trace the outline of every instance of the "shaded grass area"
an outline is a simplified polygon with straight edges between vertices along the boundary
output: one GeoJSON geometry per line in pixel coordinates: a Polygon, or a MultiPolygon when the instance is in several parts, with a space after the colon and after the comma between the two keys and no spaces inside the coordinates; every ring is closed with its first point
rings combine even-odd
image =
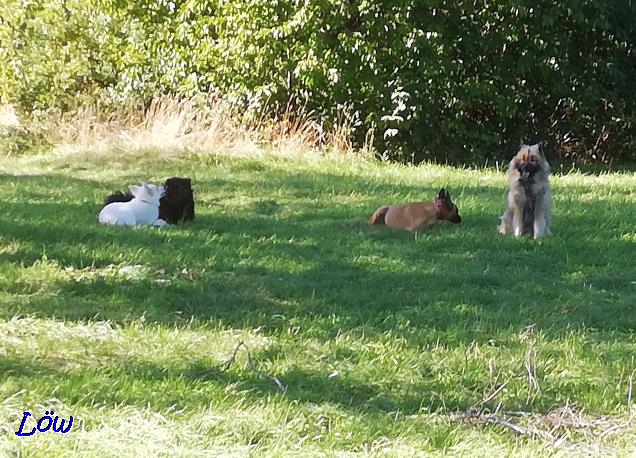
{"type": "MultiPolygon", "coordinates": [[[[23,164],[19,171],[0,170],[0,336],[6,344],[0,358],[0,396],[7,399],[0,413],[16,431],[24,409],[40,410],[54,399],[83,420],[81,430],[63,441],[96,453],[120,453],[107,447],[117,437],[130,445],[134,440],[119,422],[126,416],[165,435],[137,443],[139,453],[160,456],[152,444],[163,444],[165,454],[208,450],[212,454],[343,453],[400,456],[437,453],[468,456],[478,450],[535,455],[545,450],[541,441],[520,439],[504,429],[454,422],[444,414],[470,409],[507,381],[505,389],[486,406],[543,415],[566,405],[595,415],[626,416],[627,378],[634,372],[636,280],[633,257],[636,221],[635,177],[631,174],[588,176],[574,173],[554,178],[554,236],[538,241],[498,236],[495,229],[503,204],[504,176],[489,170],[463,170],[437,166],[404,167],[348,158],[290,160],[272,157],[258,160],[214,156],[162,163],[89,164],[57,161],[23,164]],[[166,229],[102,227],[95,222],[102,198],[112,191],[142,180],[160,182],[172,175],[192,176],[198,215],[192,223],[166,229]],[[450,189],[463,217],[462,225],[440,224],[415,239],[408,232],[368,226],[368,217],[379,205],[432,198],[442,185],[450,189]],[[278,376],[288,387],[284,395],[244,365],[244,357],[224,373],[219,367],[240,339],[245,341],[259,370],[278,376]],[[528,378],[528,365],[536,372],[536,385],[528,378]]],[[[635,431],[632,426],[604,439],[565,429],[559,432],[572,443],[628,451],[635,431]]],[[[7,429],[7,450],[51,450],[56,438],[42,435],[30,445],[7,429]]]]}

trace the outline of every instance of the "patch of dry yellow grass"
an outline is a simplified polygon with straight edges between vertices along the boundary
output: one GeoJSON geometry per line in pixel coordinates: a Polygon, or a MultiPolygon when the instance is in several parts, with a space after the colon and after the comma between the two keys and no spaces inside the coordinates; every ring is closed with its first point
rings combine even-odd
{"type": "MultiPolygon", "coordinates": [[[[149,156],[154,160],[170,160],[186,154],[202,155],[211,154],[225,154],[241,156],[260,156],[264,155],[297,156],[354,153],[354,148],[351,137],[352,125],[345,120],[336,128],[326,132],[319,121],[310,116],[289,109],[275,120],[249,113],[240,113],[222,101],[180,100],[163,96],[152,101],[146,110],[133,112],[123,110],[118,113],[105,112],[98,106],[89,106],[51,122],[47,129],[47,137],[54,148],[47,155],[65,156],[72,155],[89,156],[94,159],[131,154],[149,156]]],[[[0,125],[15,128],[20,124],[11,107],[4,107],[0,112],[0,125]]],[[[365,147],[363,153],[369,153],[371,149],[365,147]]]]}

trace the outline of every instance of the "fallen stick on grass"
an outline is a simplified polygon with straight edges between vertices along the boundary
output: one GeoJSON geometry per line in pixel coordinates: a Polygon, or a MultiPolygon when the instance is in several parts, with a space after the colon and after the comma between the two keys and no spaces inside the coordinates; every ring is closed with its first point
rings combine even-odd
{"type": "MultiPolygon", "coordinates": [[[[490,424],[503,426],[513,431],[518,434],[540,439],[550,443],[555,447],[561,446],[566,440],[562,437],[555,437],[551,432],[534,428],[525,427],[506,419],[496,416],[502,406],[500,402],[493,413],[487,414],[483,413],[487,403],[498,397],[512,380],[522,375],[518,373],[511,376],[497,387],[488,395],[467,412],[464,412],[453,415],[453,419],[464,420],[474,420],[490,424]]],[[[532,371],[526,363],[526,369],[528,370],[530,383],[532,384],[533,378],[532,371]]]]}
{"type": "Polygon", "coordinates": [[[452,416],[453,419],[463,421],[472,420],[494,425],[499,425],[509,429],[520,435],[527,436],[540,439],[551,444],[555,448],[565,444],[565,437],[557,437],[547,431],[535,428],[526,427],[518,424],[511,421],[494,415],[484,414],[476,412],[462,412],[452,416]]]}
{"type": "Polygon", "coordinates": [[[223,364],[221,371],[223,372],[227,370],[236,360],[237,354],[241,347],[244,347],[247,355],[247,366],[252,372],[260,377],[267,378],[275,383],[279,391],[284,393],[287,387],[276,377],[272,375],[267,374],[257,369],[253,366],[252,361],[251,354],[247,346],[244,341],[240,341],[235,348],[233,353],[231,357],[223,364]]]}

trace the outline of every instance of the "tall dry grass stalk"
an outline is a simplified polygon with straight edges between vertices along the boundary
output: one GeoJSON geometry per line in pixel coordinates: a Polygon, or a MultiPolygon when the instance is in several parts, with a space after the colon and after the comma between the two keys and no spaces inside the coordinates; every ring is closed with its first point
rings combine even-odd
{"type": "Polygon", "coordinates": [[[110,114],[95,107],[89,107],[54,123],[52,142],[55,146],[55,152],[62,154],[119,155],[144,153],[160,159],[169,159],[181,156],[185,153],[198,155],[213,154],[226,154],[244,156],[257,156],[267,154],[290,156],[325,154],[350,154],[355,150],[350,140],[351,128],[346,123],[329,132],[323,131],[322,126],[310,116],[288,112],[274,120],[252,115],[242,114],[232,109],[221,101],[206,104],[169,98],[160,98],[153,101],[144,112],[125,112],[110,114]]]}

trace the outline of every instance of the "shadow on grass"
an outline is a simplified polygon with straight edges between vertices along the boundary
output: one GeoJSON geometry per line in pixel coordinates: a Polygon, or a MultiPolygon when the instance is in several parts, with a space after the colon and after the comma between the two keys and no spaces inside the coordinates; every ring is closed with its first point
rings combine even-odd
{"type": "MultiPolygon", "coordinates": [[[[573,325],[604,329],[633,330],[636,320],[627,307],[634,301],[634,283],[627,269],[625,253],[634,243],[621,237],[630,224],[619,215],[609,213],[606,201],[578,203],[569,200],[567,209],[559,209],[559,196],[555,196],[554,237],[538,241],[497,236],[494,231],[501,204],[501,189],[451,184],[465,222],[458,226],[442,223],[415,238],[407,232],[368,225],[367,218],[377,206],[402,200],[395,195],[432,196],[439,185],[427,182],[420,188],[318,171],[289,175],[260,164],[256,169],[258,180],[213,178],[195,183],[201,198],[195,222],[167,229],[103,227],[95,222],[101,198],[113,189],[112,185],[52,176],[0,176],[2,190],[9,182],[20,189],[0,204],[0,235],[15,248],[1,250],[0,257],[9,278],[3,287],[10,295],[9,303],[0,313],[5,318],[23,313],[67,319],[93,318],[123,322],[143,316],[150,321],[178,323],[193,317],[235,327],[263,326],[273,334],[294,324],[315,337],[329,338],[339,329],[364,328],[378,333],[405,320],[424,329],[449,332],[459,340],[487,340],[494,332],[535,323],[542,328],[565,329],[573,325]],[[18,271],[44,259],[77,269],[102,269],[110,265],[146,265],[144,277],[135,279],[97,277],[78,280],[62,273],[54,279],[24,281],[18,271]],[[462,207],[462,196],[480,196],[472,205],[462,207]]],[[[621,207],[624,215],[636,215],[634,204],[621,207]]]]}
{"type": "MultiPolygon", "coordinates": [[[[143,408],[151,404],[154,408],[178,410],[187,405],[207,405],[211,399],[226,398],[232,403],[232,398],[258,400],[278,392],[271,381],[252,372],[240,362],[228,370],[223,370],[222,365],[210,366],[207,362],[194,358],[181,367],[164,366],[150,361],[134,358],[110,359],[107,369],[96,364],[89,364],[59,359],[56,365],[38,362],[22,357],[5,357],[0,363],[0,368],[6,376],[22,386],[30,386],[34,376],[49,381],[55,385],[56,396],[71,405],[134,405],[143,408]],[[143,390],[131,388],[142,382],[143,390]]],[[[446,397],[442,394],[444,390],[433,382],[421,382],[409,385],[407,392],[396,395],[353,375],[329,379],[319,372],[295,369],[279,375],[288,388],[282,396],[290,402],[297,401],[311,409],[312,405],[329,403],[339,405],[346,409],[384,415],[389,412],[399,411],[404,414],[418,413],[422,408],[432,411],[441,409],[462,410],[469,408],[473,401],[469,394],[458,399],[455,393],[446,397]]],[[[263,361],[257,351],[253,356],[256,361],[263,361]]],[[[43,385],[37,384],[36,390],[43,385]]]]}
{"type": "MultiPolygon", "coordinates": [[[[34,362],[31,357],[11,356],[1,358],[0,369],[10,385],[30,387],[30,398],[48,399],[50,386],[55,386],[55,397],[68,405],[91,407],[97,405],[133,405],[143,409],[152,404],[154,409],[179,411],[190,406],[206,406],[215,400],[212,408],[221,410],[245,401],[256,404],[266,398],[279,395],[286,402],[309,412],[316,408],[327,404],[336,405],[346,410],[386,418],[386,414],[408,415],[425,412],[448,412],[467,411],[481,401],[492,387],[485,386],[480,373],[465,373],[458,385],[449,386],[449,380],[440,380],[436,375],[436,370],[425,363],[418,368],[419,374],[409,380],[402,380],[389,386],[379,384],[391,379],[391,373],[385,377],[366,378],[364,374],[351,371],[331,377],[318,369],[294,368],[274,374],[287,388],[283,395],[272,381],[249,370],[242,357],[226,371],[221,363],[212,363],[203,355],[194,355],[181,361],[162,364],[142,358],[110,355],[102,364],[99,359],[90,361],[61,357],[34,362]],[[33,384],[34,378],[40,379],[39,383],[33,384]]],[[[514,392],[504,400],[507,410],[527,410],[531,401],[532,410],[546,412],[563,402],[563,392],[548,388],[543,391],[540,398],[530,401],[513,393],[527,391],[526,381],[518,379],[511,382],[509,388],[514,392]]],[[[273,365],[277,356],[284,350],[280,347],[251,352],[254,364],[258,369],[269,363],[273,365]]],[[[577,390],[587,383],[577,382],[577,390]]],[[[598,388],[591,379],[590,389],[598,388]]],[[[494,408],[499,399],[489,407],[494,408]]]]}

